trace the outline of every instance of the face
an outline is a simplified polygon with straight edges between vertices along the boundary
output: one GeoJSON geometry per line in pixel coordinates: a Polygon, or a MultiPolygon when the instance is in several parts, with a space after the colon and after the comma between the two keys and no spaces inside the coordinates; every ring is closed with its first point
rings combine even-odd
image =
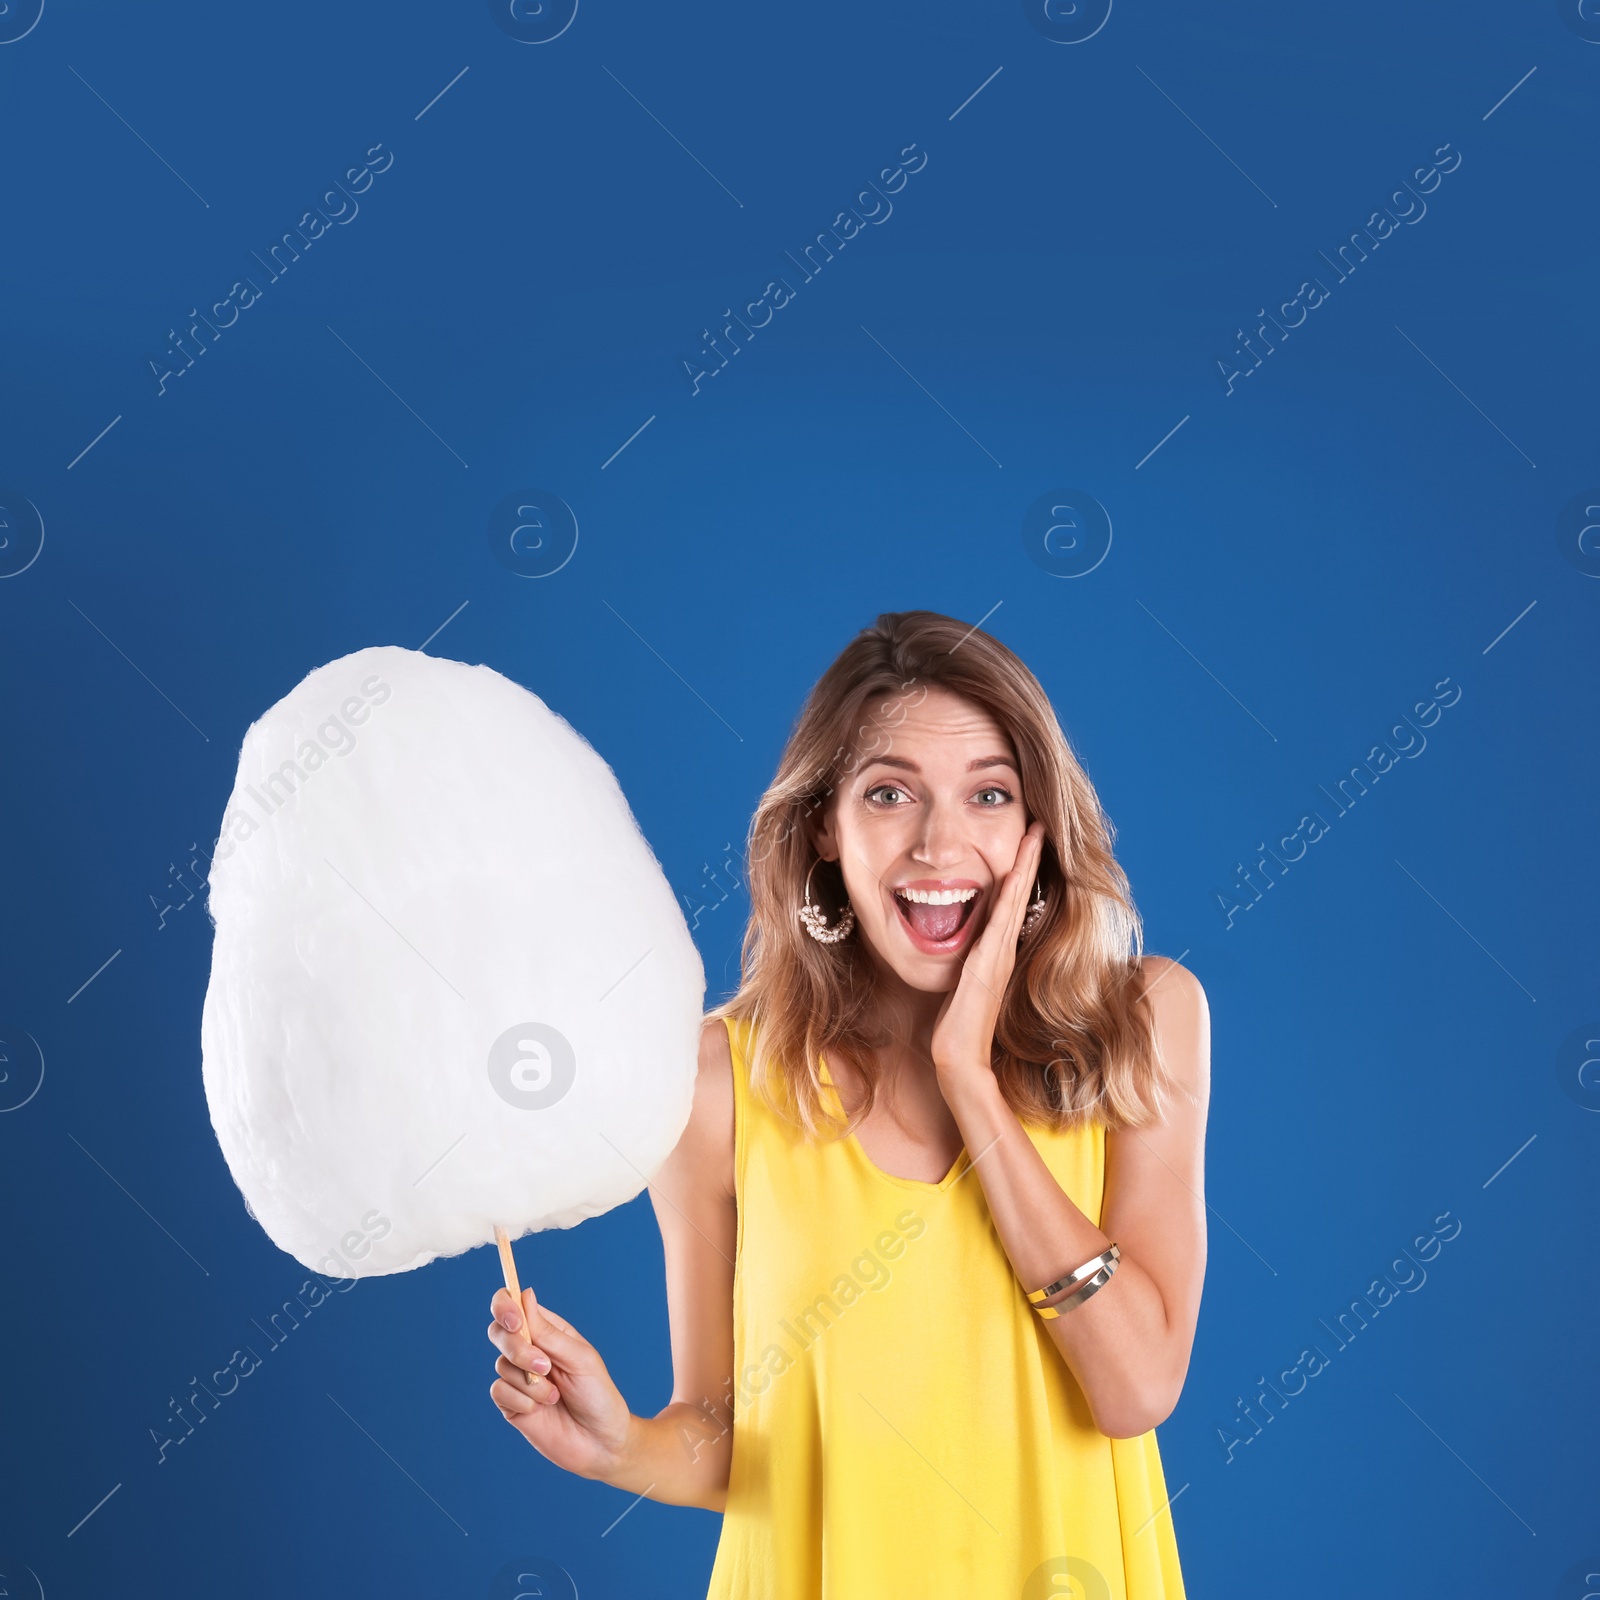
{"type": "Polygon", "coordinates": [[[859,931],[878,963],[916,990],[941,993],[956,986],[962,961],[986,923],[999,884],[1014,863],[1028,824],[1015,752],[1007,735],[984,710],[944,689],[929,687],[918,704],[890,697],[868,711],[890,729],[884,751],[868,760],[835,792],[815,838],[820,856],[839,862],[859,931]]]}

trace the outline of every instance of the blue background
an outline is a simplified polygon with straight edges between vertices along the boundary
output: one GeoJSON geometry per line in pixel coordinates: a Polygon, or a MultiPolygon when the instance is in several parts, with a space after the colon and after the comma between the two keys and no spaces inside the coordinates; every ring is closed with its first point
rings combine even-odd
{"type": "MultiPolygon", "coordinates": [[[[1443,7],[1119,4],[1093,39],[1061,44],[1016,5],[777,9],[584,5],[558,39],[523,43],[480,5],[254,9],[49,2],[36,28],[0,49],[6,177],[0,449],[5,863],[0,1172],[5,1258],[1,1556],[9,1593],[214,1595],[485,1594],[506,1562],[559,1562],[583,1595],[703,1595],[719,1521],[573,1480],[532,1453],[487,1402],[492,1250],[354,1286],[269,1351],[252,1331],[306,1276],[248,1218],[209,1128],[198,1057],[211,928],[180,885],[215,835],[246,725],[319,663],[389,642],[493,666],[539,692],[607,756],[697,927],[713,995],[733,986],[746,899],[726,870],[806,688],[877,611],[925,606],[985,624],[1038,671],[1113,818],[1152,950],[1182,958],[1207,987],[1214,1028],[1207,1285],[1187,1388],[1159,1437],[1191,1595],[1555,1594],[1597,1569],[1595,1324],[1596,974],[1596,538],[1562,509],[1599,503],[1595,195],[1600,23],[1556,3],[1443,7]],[[570,506],[580,538],[558,573],[531,579],[495,559],[490,517],[539,489],[570,506]],[[1444,677],[1462,691],[1418,750],[1340,817],[1321,796],[1444,677]],[[1341,283],[1323,261],[1447,141],[1462,158],[1426,205],[1341,283]],[[810,283],[784,263],[913,142],[928,163],[810,283]],[[1462,1231],[1345,1350],[1318,1332],[1446,1210],[1462,1231]],[[277,282],[251,263],[376,144],[394,163],[277,282]],[[696,394],[679,359],[779,275],[796,296],[696,394]],[[251,1342],[263,1365],[163,1462],[152,1438],[188,1385],[251,1342]],[[161,393],[148,361],[247,275],[262,297],[161,393]],[[1023,519],[1038,499],[1105,508],[1110,553],[1077,578],[1070,533],[1029,551],[1023,519]],[[1313,808],[1329,832],[1229,924],[1217,894],[1313,808]],[[1316,1342],[1330,1366],[1254,1436],[1235,1404],[1316,1342]],[[1329,298],[1269,354],[1255,324],[1319,275],[1329,298]],[[1217,368],[1244,330],[1262,363],[1228,393],[1217,368]],[[24,571],[30,504],[46,537],[24,571]]],[[[666,1403],[670,1376],[659,1236],[646,1199],[521,1246],[524,1279],[598,1344],[636,1412],[666,1403]]]]}

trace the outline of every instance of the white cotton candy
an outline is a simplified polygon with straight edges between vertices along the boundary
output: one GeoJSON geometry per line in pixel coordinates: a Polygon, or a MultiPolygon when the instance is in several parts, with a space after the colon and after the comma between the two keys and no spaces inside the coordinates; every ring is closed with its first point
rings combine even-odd
{"type": "Polygon", "coordinates": [[[317,669],[249,728],[208,881],[216,941],[202,1024],[204,1086],[218,1142],[249,1209],[275,1243],[314,1271],[346,1278],[394,1273],[491,1241],[496,1223],[511,1234],[572,1225],[636,1197],[677,1142],[690,1114],[704,991],[704,971],[674,896],[607,763],[536,696],[492,670],[384,646],[362,650],[317,669]]]}

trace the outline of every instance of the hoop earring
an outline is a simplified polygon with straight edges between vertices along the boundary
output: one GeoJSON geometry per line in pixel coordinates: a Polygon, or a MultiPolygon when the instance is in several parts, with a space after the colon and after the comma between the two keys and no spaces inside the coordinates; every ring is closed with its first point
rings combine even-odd
{"type": "Polygon", "coordinates": [[[1019,934],[1019,941],[1029,935],[1038,924],[1047,908],[1047,903],[1040,882],[1036,879],[1035,892],[1034,897],[1025,914],[1019,934]]]}
{"type": "Polygon", "coordinates": [[[841,912],[837,922],[830,928],[821,909],[811,902],[809,891],[811,878],[818,862],[814,861],[805,881],[804,902],[798,913],[800,920],[808,933],[820,943],[828,945],[836,944],[850,935],[856,925],[856,916],[853,907],[847,903],[841,912]]]}

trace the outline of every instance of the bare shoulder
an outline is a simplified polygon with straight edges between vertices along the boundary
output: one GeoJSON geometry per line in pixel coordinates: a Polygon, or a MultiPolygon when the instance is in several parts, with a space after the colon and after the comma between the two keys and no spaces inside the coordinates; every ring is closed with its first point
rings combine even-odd
{"type": "Polygon", "coordinates": [[[714,1109],[719,1127],[725,1119],[731,1148],[734,1099],[733,1070],[728,1027],[721,1017],[710,1017],[703,1022],[700,1034],[696,1096],[697,1112],[703,1099],[708,1109],[714,1109]]]}
{"type": "Polygon", "coordinates": [[[700,1033],[696,1082],[689,1121],[667,1165],[684,1181],[714,1179],[717,1195],[731,1199],[734,1194],[734,1102],[733,1068],[727,1026],[721,1018],[706,1018],[700,1033]]]}
{"type": "Polygon", "coordinates": [[[1141,970],[1146,982],[1146,991],[1155,1003],[1161,999],[1161,992],[1165,990],[1172,995],[1181,995],[1190,1003],[1203,1007],[1206,1003],[1205,993],[1197,977],[1177,961],[1166,956],[1147,954],[1142,957],[1141,970]]]}
{"type": "Polygon", "coordinates": [[[1210,1020],[1208,999],[1199,978],[1176,961],[1164,956],[1148,955],[1142,958],[1141,969],[1145,982],[1144,993],[1150,1002],[1155,1024],[1157,1044],[1168,1067],[1185,1089],[1203,1104],[1208,1094],[1210,1079],[1210,1020]]]}

